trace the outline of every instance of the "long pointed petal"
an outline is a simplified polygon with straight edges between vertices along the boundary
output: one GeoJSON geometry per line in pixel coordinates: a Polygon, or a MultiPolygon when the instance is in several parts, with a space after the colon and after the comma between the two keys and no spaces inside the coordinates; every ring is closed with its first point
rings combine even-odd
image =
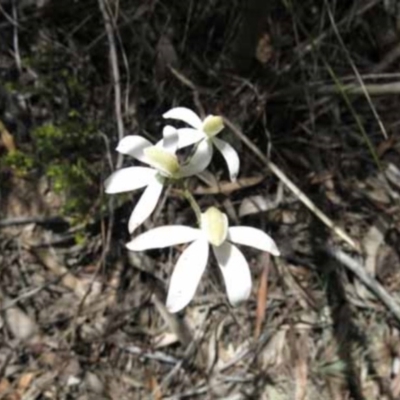
{"type": "Polygon", "coordinates": [[[202,236],[202,232],[198,229],[190,227],[178,225],[174,225],[170,226],[163,226],[155,228],[142,234],[135,238],[126,245],[127,248],[132,251],[140,251],[166,247],[191,242],[202,236]]]}
{"type": "Polygon", "coordinates": [[[178,134],[179,138],[178,147],[179,149],[187,147],[196,143],[203,139],[207,138],[205,134],[202,131],[191,128],[181,128],[179,129],[178,130],[178,134]]]}
{"type": "Polygon", "coordinates": [[[180,311],[189,303],[195,294],[197,288],[204,271],[207,264],[209,253],[209,245],[205,238],[200,238],[191,244],[182,254],[178,260],[171,277],[166,304],[169,311],[173,313],[180,311]]]}
{"type": "Polygon", "coordinates": [[[174,108],[163,114],[163,117],[167,119],[174,119],[182,121],[197,129],[201,129],[202,127],[202,122],[198,115],[196,113],[189,109],[184,107],[176,107],[178,108],[174,108]]]}
{"type": "Polygon", "coordinates": [[[163,139],[162,139],[158,142],[157,142],[156,146],[161,147],[162,147],[167,151],[173,154],[175,154],[178,148],[178,144],[179,138],[177,129],[169,125],[168,125],[164,127],[163,132],[163,139]]]}
{"type": "Polygon", "coordinates": [[[163,184],[159,182],[159,180],[155,178],[147,187],[135,207],[130,217],[128,224],[128,229],[130,233],[131,233],[147,219],[154,210],[160,197],[163,188],[163,184]]]}
{"type": "Polygon", "coordinates": [[[228,143],[215,137],[214,136],[213,142],[218,149],[221,153],[226,162],[229,172],[231,181],[236,181],[237,177],[239,173],[240,164],[240,160],[238,155],[235,149],[228,143]]]}
{"type": "Polygon", "coordinates": [[[120,153],[125,154],[131,156],[140,161],[145,162],[146,158],[143,152],[144,149],[152,146],[152,143],[146,139],[140,136],[136,135],[130,135],[124,137],[118,144],[116,150],[120,153]]]}
{"type": "Polygon", "coordinates": [[[210,163],[212,158],[213,153],[213,149],[212,145],[209,140],[204,140],[200,142],[188,164],[181,166],[179,174],[182,177],[186,177],[194,175],[201,172],[205,170],[210,163]]]}
{"type": "Polygon", "coordinates": [[[154,178],[157,172],[156,170],[150,168],[144,167],[128,167],[116,171],[109,176],[104,183],[106,193],[111,194],[120,193],[135,190],[143,187],[148,185],[154,178]]]}
{"type": "Polygon", "coordinates": [[[233,306],[237,305],[241,302],[247,300],[251,293],[252,281],[248,264],[245,258],[238,248],[228,242],[224,242],[221,246],[217,247],[213,246],[213,250],[222,273],[226,288],[229,301],[233,306]]]}
{"type": "Polygon", "coordinates": [[[275,256],[279,256],[280,252],[276,244],[272,238],[267,234],[261,230],[252,227],[242,226],[236,227],[230,227],[228,230],[228,236],[227,240],[231,241],[235,243],[244,245],[248,246],[264,251],[268,252],[275,256]]]}

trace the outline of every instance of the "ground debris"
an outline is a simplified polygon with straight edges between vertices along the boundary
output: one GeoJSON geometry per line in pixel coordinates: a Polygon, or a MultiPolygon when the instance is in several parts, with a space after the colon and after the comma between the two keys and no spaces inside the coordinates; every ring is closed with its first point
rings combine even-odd
{"type": "MultiPolygon", "coordinates": [[[[231,1],[165,2],[63,2],[47,1],[2,1],[0,9],[0,205],[0,398],[7,400],[255,399],[266,400],[362,399],[391,400],[400,397],[400,335],[397,309],[400,304],[400,161],[398,60],[399,8],[393,1],[333,2],[231,1]],[[127,224],[137,194],[105,197],[103,183],[114,167],[114,151],[119,135],[141,134],[156,142],[163,127],[162,113],[175,106],[187,106],[202,114],[223,115],[226,126],[222,134],[240,153],[241,172],[236,182],[229,182],[218,158],[209,170],[187,183],[202,208],[217,203],[235,224],[257,226],[274,236],[283,256],[268,260],[245,248],[252,269],[253,291],[248,302],[234,308],[227,303],[223,283],[213,262],[206,271],[192,303],[182,313],[170,315],[164,304],[173,265],[183,248],[129,254],[124,246],[129,240],[127,224]],[[110,32],[116,54],[110,68],[110,32]],[[107,15],[107,33],[101,15],[107,15]]],[[[173,188],[146,227],[194,223],[191,209],[181,200],[182,188],[173,188]]]]}

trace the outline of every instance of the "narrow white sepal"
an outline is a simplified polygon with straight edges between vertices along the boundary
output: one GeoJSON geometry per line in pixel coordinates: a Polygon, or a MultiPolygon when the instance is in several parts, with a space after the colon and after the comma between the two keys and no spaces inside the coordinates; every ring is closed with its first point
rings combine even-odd
{"type": "Polygon", "coordinates": [[[205,134],[202,131],[191,128],[181,128],[177,130],[179,139],[178,144],[178,148],[181,149],[187,147],[207,138],[205,134]]]}
{"type": "Polygon", "coordinates": [[[205,139],[199,143],[195,151],[188,164],[181,166],[179,176],[186,177],[194,175],[203,171],[207,168],[211,161],[213,153],[213,149],[212,145],[209,140],[205,139]]]}
{"type": "Polygon", "coordinates": [[[209,245],[207,241],[203,236],[187,247],[179,258],[171,277],[166,304],[167,309],[172,313],[182,310],[193,298],[208,261],[209,249],[209,245]]]}
{"type": "Polygon", "coordinates": [[[272,238],[267,234],[261,230],[252,227],[242,226],[238,226],[236,227],[230,227],[228,230],[228,236],[227,240],[231,241],[235,243],[248,246],[264,251],[268,252],[275,256],[279,256],[280,252],[276,244],[272,238]]]}
{"type": "Polygon", "coordinates": [[[135,207],[130,217],[128,224],[128,231],[132,234],[136,228],[142,224],[151,214],[154,210],[160,197],[163,187],[163,185],[156,177],[152,182],[150,182],[135,207]]]}
{"type": "Polygon", "coordinates": [[[164,127],[163,132],[163,139],[158,142],[157,142],[156,146],[164,148],[164,149],[172,154],[175,154],[178,148],[178,144],[179,138],[177,129],[171,126],[168,125],[164,127]]]}
{"type": "Polygon", "coordinates": [[[234,148],[228,143],[218,138],[214,137],[213,142],[225,160],[229,171],[231,181],[235,182],[239,173],[240,164],[240,160],[238,154],[234,148]]]}
{"type": "Polygon", "coordinates": [[[202,121],[198,115],[193,111],[187,108],[183,107],[176,107],[178,108],[174,108],[163,114],[163,117],[167,119],[174,119],[182,121],[197,129],[201,129],[202,127],[202,121]]]}
{"type": "Polygon", "coordinates": [[[124,154],[131,156],[140,161],[145,161],[146,158],[143,152],[144,149],[152,146],[151,142],[144,138],[140,136],[136,135],[130,135],[124,137],[118,144],[116,149],[119,153],[124,154]]]}
{"type": "Polygon", "coordinates": [[[222,273],[229,301],[231,305],[235,306],[249,298],[251,292],[252,282],[251,276],[248,264],[244,256],[238,248],[228,242],[224,242],[221,246],[217,247],[213,246],[213,250],[222,273]]]}
{"type": "Polygon", "coordinates": [[[202,236],[200,229],[178,225],[174,225],[170,226],[163,226],[155,228],[144,233],[135,238],[126,245],[127,248],[132,251],[141,251],[166,247],[191,242],[202,236]]]}
{"type": "Polygon", "coordinates": [[[154,178],[157,172],[157,171],[151,168],[143,167],[129,167],[118,170],[113,173],[108,177],[104,183],[106,193],[111,194],[120,193],[135,190],[143,187],[148,185],[154,178]]]}

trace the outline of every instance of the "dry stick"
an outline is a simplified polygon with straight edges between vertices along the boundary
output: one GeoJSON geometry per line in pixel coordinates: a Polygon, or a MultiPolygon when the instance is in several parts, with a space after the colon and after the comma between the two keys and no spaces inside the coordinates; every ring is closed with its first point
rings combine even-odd
{"type": "MultiPolygon", "coordinates": [[[[99,6],[102,13],[103,18],[108,41],[109,45],[109,54],[112,73],[114,93],[114,99],[115,113],[117,125],[118,137],[120,141],[124,136],[124,129],[121,106],[121,96],[120,77],[115,39],[113,27],[114,25],[112,22],[109,9],[107,9],[107,0],[99,0],[99,6]]],[[[123,157],[119,153],[117,161],[116,170],[122,166],[123,157]]]]}
{"type": "MultiPolygon", "coordinates": [[[[121,102],[121,94],[120,77],[116,45],[113,26],[116,26],[112,22],[109,8],[107,8],[107,0],[98,0],[99,5],[103,18],[109,46],[109,54],[112,74],[114,93],[114,98],[115,114],[117,125],[118,137],[120,141],[124,136],[124,126],[122,117],[121,102]]],[[[111,237],[114,220],[114,215],[113,211],[114,205],[113,197],[109,203],[110,211],[111,209],[109,220],[107,236],[103,252],[103,256],[107,253],[111,242],[111,237]]],[[[116,168],[117,169],[121,167],[123,162],[123,157],[121,153],[118,153],[116,168]]]]}
{"type": "MultiPolygon", "coordinates": [[[[120,77],[117,53],[117,49],[114,32],[114,24],[111,17],[111,12],[107,0],[98,0],[99,7],[102,14],[109,47],[109,55],[111,67],[114,93],[114,104],[117,129],[119,141],[124,137],[124,125],[122,116],[121,101],[121,94],[120,77]]],[[[101,258],[97,266],[90,284],[80,304],[76,314],[76,318],[80,313],[86,297],[90,294],[92,286],[100,271],[110,247],[114,222],[114,198],[112,197],[109,201],[110,214],[108,220],[108,230],[105,236],[105,241],[101,258]]],[[[118,155],[116,165],[116,169],[122,168],[123,160],[123,155],[119,152],[118,155]]]]}
{"type": "Polygon", "coordinates": [[[352,247],[356,252],[361,252],[359,244],[354,241],[344,230],[334,224],[334,222],[319,209],[315,205],[273,162],[267,159],[263,153],[245,136],[241,130],[228,119],[224,116],[225,123],[246,146],[285,184],[309,210],[315,214],[320,220],[338,236],[352,247]]]}
{"type": "Polygon", "coordinates": [[[33,217],[15,217],[11,218],[3,219],[0,220],[0,228],[17,225],[23,225],[35,223],[36,224],[54,224],[67,221],[63,220],[61,216],[46,217],[42,216],[35,216],[33,217]]]}
{"type": "Polygon", "coordinates": [[[20,53],[19,49],[19,45],[18,24],[18,19],[17,2],[18,1],[14,0],[12,2],[12,14],[13,18],[17,23],[13,25],[13,37],[14,55],[15,61],[18,70],[20,74],[22,70],[22,65],[20,53]]]}
{"type": "MultiPolygon", "coordinates": [[[[4,14],[5,19],[13,26],[18,25],[18,23],[17,21],[13,19],[13,17],[8,14],[2,6],[0,2],[0,11],[3,16],[4,14]]],[[[7,26],[8,25],[2,24],[0,25],[0,29],[7,26]]]]}
{"type": "MultiPolygon", "coordinates": [[[[371,96],[399,95],[400,91],[400,81],[396,80],[391,82],[366,84],[362,87],[358,83],[341,84],[340,88],[336,85],[310,84],[306,88],[316,94],[327,95],[345,94],[350,95],[360,95],[365,94],[365,91],[371,96]]],[[[304,90],[304,84],[303,86],[280,91],[270,95],[269,100],[285,98],[284,97],[302,94],[304,90]]],[[[316,104],[323,105],[332,99],[329,98],[324,98],[316,104]]],[[[400,45],[399,47],[399,56],[400,54],[400,45]]]]}
{"type": "Polygon", "coordinates": [[[389,311],[391,311],[395,318],[400,322],[400,307],[381,284],[366,272],[365,267],[359,262],[341,250],[335,247],[331,246],[324,246],[323,250],[338,261],[348,269],[355,274],[360,281],[375,294],[378,299],[386,306],[389,311]]]}
{"type": "Polygon", "coordinates": [[[176,358],[170,355],[164,353],[160,351],[148,350],[143,349],[135,345],[131,345],[127,347],[122,346],[117,344],[121,350],[131,354],[137,355],[141,357],[146,358],[150,360],[154,360],[168,364],[177,365],[181,360],[176,358]]]}
{"type": "MultiPolygon", "coordinates": [[[[350,95],[359,95],[367,93],[371,96],[390,95],[398,95],[400,92],[400,81],[395,81],[395,82],[379,84],[366,84],[362,87],[357,84],[350,84],[344,85],[339,88],[335,85],[329,85],[316,88],[315,91],[316,93],[325,94],[339,94],[343,92],[350,95]]],[[[312,86],[310,90],[313,90],[312,86]]]]}

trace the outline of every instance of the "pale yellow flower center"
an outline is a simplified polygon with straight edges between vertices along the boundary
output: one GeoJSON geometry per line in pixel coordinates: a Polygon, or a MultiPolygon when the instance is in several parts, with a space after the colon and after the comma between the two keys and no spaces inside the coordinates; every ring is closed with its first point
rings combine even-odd
{"type": "Polygon", "coordinates": [[[210,138],[215,136],[224,129],[224,125],[222,117],[218,116],[208,115],[203,122],[203,132],[210,138]]]}
{"type": "Polygon", "coordinates": [[[176,156],[159,147],[154,146],[144,149],[144,154],[146,155],[149,164],[161,172],[169,176],[173,176],[179,172],[180,166],[178,160],[176,156]]]}
{"type": "Polygon", "coordinates": [[[228,220],[226,214],[222,213],[218,209],[214,207],[210,207],[201,216],[201,228],[206,234],[208,241],[213,245],[217,247],[221,245],[226,239],[228,232],[228,220]]]}

